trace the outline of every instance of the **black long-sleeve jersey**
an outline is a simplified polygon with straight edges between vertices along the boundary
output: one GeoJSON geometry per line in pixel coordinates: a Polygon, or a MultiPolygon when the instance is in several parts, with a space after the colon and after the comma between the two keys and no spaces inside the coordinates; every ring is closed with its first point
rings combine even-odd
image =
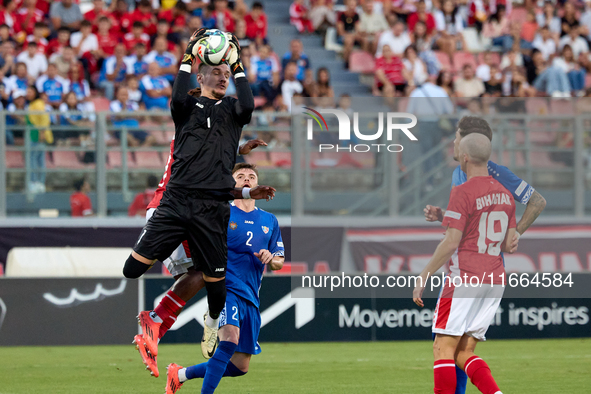
{"type": "Polygon", "coordinates": [[[236,85],[238,100],[229,96],[219,100],[203,97],[195,98],[187,94],[191,74],[180,70],[173,86],[171,108],[172,117],[175,124],[175,141],[170,179],[167,187],[219,191],[227,191],[234,188],[235,182],[232,176],[232,170],[235,163],[242,127],[250,122],[254,106],[253,95],[246,78],[237,78],[236,85]]]}

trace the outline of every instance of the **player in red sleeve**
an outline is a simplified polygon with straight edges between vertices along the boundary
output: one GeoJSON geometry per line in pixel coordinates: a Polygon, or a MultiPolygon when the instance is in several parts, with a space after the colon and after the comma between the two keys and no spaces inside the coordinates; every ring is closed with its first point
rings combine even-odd
{"type": "Polygon", "coordinates": [[[93,215],[92,203],[88,195],[91,189],[90,184],[84,179],[80,179],[73,184],[76,190],[70,197],[71,215],[73,217],[82,217],[89,216],[93,215]]]}
{"type": "Polygon", "coordinates": [[[251,13],[245,16],[244,20],[246,23],[246,36],[250,39],[256,41],[259,46],[263,44],[266,41],[268,24],[267,21],[267,17],[264,12],[262,3],[257,1],[253,4],[251,13]]]}
{"type": "Polygon", "coordinates": [[[484,394],[502,394],[496,383],[486,362],[474,354],[477,343],[486,340],[485,334],[500,304],[506,281],[501,251],[508,252],[511,247],[510,242],[514,237],[516,224],[514,200],[507,190],[488,173],[487,165],[492,150],[490,140],[482,134],[474,133],[463,138],[459,146],[461,169],[467,173],[468,181],[452,189],[449,205],[444,217],[443,226],[447,228],[445,237],[439,245],[430,261],[419,277],[413,293],[413,301],[421,307],[425,307],[421,297],[429,276],[433,275],[451,258],[449,273],[436,307],[432,330],[436,335],[433,347],[435,393],[454,394],[456,389],[456,365],[464,370],[474,385],[484,394]]]}

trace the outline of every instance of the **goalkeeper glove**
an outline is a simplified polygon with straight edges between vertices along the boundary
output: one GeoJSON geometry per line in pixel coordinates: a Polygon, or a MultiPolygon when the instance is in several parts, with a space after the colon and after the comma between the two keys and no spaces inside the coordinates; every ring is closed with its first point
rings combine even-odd
{"type": "Polygon", "coordinates": [[[229,56],[228,62],[231,71],[233,75],[240,73],[244,73],[244,69],[240,58],[240,54],[241,48],[238,40],[235,35],[231,33],[227,33],[230,37],[230,45],[232,50],[229,56]]]}
{"type": "Polygon", "coordinates": [[[187,64],[192,66],[195,60],[195,56],[194,49],[195,45],[203,38],[207,36],[206,35],[207,29],[201,28],[194,32],[194,33],[191,37],[186,49],[184,56],[182,60],[182,64],[187,64]]]}

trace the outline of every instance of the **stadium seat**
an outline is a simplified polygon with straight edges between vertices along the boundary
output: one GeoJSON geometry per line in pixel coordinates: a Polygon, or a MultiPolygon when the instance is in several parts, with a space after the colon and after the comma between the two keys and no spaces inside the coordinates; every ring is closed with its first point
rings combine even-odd
{"type": "Polygon", "coordinates": [[[274,167],[272,162],[269,156],[269,152],[263,151],[257,151],[255,150],[244,156],[246,162],[250,164],[256,164],[260,168],[270,168],[274,167]]]}
{"type": "Polygon", "coordinates": [[[53,162],[56,168],[60,168],[79,169],[85,168],[85,165],[78,158],[76,152],[70,151],[53,151],[53,162]]]}
{"type": "Polygon", "coordinates": [[[273,164],[277,167],[282,168],[287,168],[291,167],[292,160],[291,157],[291,152],[270,152],[270,159],[273,164]]]}
{"type": "Polygon", "coordinates": [[[139,168],[163,168],[165,164],[163,163],[159,152],[151,151],[135,151],[135,162],[139,168]]]}
{"type": "MultiPolygon", "coordinates": [[[[495,52],[490,52],[494,64],[498,66],[501,62],[501,57],[499,53],[495,52]]],[[[486,53],[482,52],[478,54],[477,59],[477,63],[480,64],[484,64],[484,58],[485,54],[486,53]]]]}
{"type": "Polygon", "coordinates": [[[442,67],[442,69],[451,72],[453,72],[453,67],[449,57],[446,53],[439,51],[435,51],[436,56],[438,60],[442,67]]]}
{"type": "Polygon", "coordinates": [[[25,167],[25,163],[24,159],[23,152],[17,151],[6,151],[6,155],[5,162],[7,167],[10,168],[23,168],[25,167]]]}
{"type": "MultiPolygon", "coordinates": [[[[121,151],[107,151],[107,169],[118,168],[122,168],[122,156],[121,151]]],[[[130,151],[127,154],[127,162],[128,168],[133,168],[137,167],[132,155],[130,151]]]]}
{"type": "Polygon", "coordinates": [[[516,23],[521,23],[521,24],[527,21],[527,15],[528,11],[524,8],[513,8],[511,12],[508,16],[510,21],[516,23]]]}
{"type": "Polygon", "coordinates": [[[349,64],[349,70],[352,72],[356,72],[366,74],[372,74],[375,70],[375,61],[373,56],[367,52],[363,51],[353,51],[350,57],[349,64]]]}
{"type": "Polygon", "coordinates": [[[453,67],[456,72],[460,72],[465,64],[471,64],[474,70],[475,71],[478,65],[474,57],[471,53],[465,52],[456,52],[453,56],[453,67]]]}
{"type": "Polygon", "coordinates": [[[97,97],[91,100],[93,103],[97,112],[104,111],[108,111],[110,108],[110,104],[109,100],[103,97],[97,97]]]}

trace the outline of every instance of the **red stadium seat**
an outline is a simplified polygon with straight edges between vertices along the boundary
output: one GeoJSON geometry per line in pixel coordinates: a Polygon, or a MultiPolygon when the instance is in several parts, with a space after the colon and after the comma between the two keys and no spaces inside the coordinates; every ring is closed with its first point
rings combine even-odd
{"type": "Polygon", "coordinates": [[[53,151],[53,162],[56,168],[60,168],[79,169],[85,168],[85,165],[78,158],[76,152],[70,151],[53,151]]]}
{"type": "Polygon", "coordinates": [[[165,164],[163,163],[159,152],[151,151],[136,151],[135,154],[135,162],[139,168],[163,168],[165,164]]]}
{"type": "Polygon", "coordinates": [[[349,64],[349,70],[352,72],[356,72],[364,74],[373,74],[375,70],[375,60],[373,56],[367,52],[363,51],[353,51],[350,57],[349,64]]]}
{"type": "Polygon", "coordinates": [[[97,97],[91,100],[93,103],[95,107],[95,111],[99,112],[102,111],[108,111],[110,108],[110,104],[109,100],[103,97],[97,97]]]}
{"type": "Polygon", "coordinates": [[[25,167],[25,163],[24,159],[23,152],[17,151],[6,151],[6,155],[5,162],[7,167],[10,168],[23,168],[25,167]]]}
{"type": "Polygon", "coordinates": [[[270,152],[270,159],[273,164],[277,167],[282,168],[287,168],[291,167],[292,160],[291,157],[291,152],[270,152]]]}
{"type": "MultiPolygon", "coordinates": [[[[499,53],[495,52],[490,52],[490,54],[492,58],[494,64],[498,66],[499,64],[500,66],[501,58],[501,57],[499,53]]],[[[482,52],[478,54],[477,63],[480,64],[484,64],[484,58],[485,54],[486,53],[482,52]]]]}
{"type": "Polygon", "coordinates": [[[511,12],[508,16],[510,21],[513,22],[519,23],[523,23],[527,21],[527,15],[528,11],[524,8],[516,8],[514,7],[511,12]]]}
{"type": "MultiPolygon", "coordinates": [[[[107,151],[107,168],[111,169],[112,168],[122,168],[122,156],[121,151],[107,151]]],[[[131,152],[127,152],[127,162],[128,168],[135,168],[136,164],[132,156],[131,152]]]]}
{"type": "Polygon", "coordinates": [[[453,65],[456,72],[460,72],[465,64],[471,64],[474,70],[475,71],[478,65],[475,58],[471,53],[463,52],[456,52],[453,56],[453,65]]]}
{"type": "Polygon", "coordinates": [[[435,53],[438,60],[441,65],[443,70],[451,72],[453,72],[453,67],[449,57],[446,53],[440,51],[436,51],[435,53]]]}

